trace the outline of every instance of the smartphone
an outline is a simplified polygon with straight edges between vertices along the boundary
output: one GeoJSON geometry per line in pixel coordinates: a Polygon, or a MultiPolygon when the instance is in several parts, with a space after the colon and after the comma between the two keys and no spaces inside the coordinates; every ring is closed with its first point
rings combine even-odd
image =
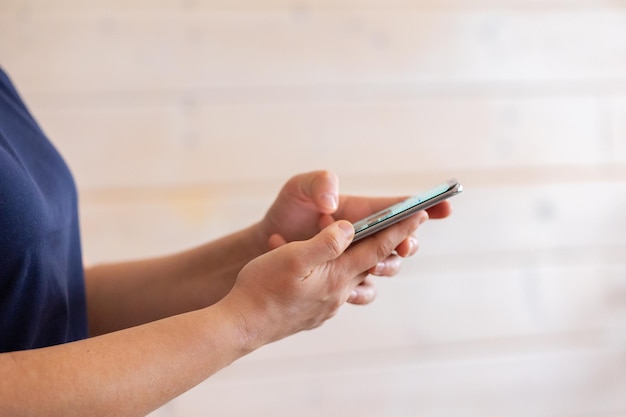
{"type": "Polygon", "coordinates": [[[392,225],[420,211],[431,207],[463,191],[463,186],[455,179],[451,179],[427,191],[414,196],[386,208],[354,223],[355,235],[352,243],[353,243],[392,225]]]}

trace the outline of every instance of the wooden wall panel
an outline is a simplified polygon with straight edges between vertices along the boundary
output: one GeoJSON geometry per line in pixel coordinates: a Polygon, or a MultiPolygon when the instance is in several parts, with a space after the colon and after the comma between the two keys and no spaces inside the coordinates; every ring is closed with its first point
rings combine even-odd
{"type": "Polygon", "coordinates": [[[391,415],[401,417],[416,416],[441,417],[453,415],[508,416],[550,415],[559,416],[624,416],[625,400],[622,394],[626,388],[619,370],[625,366],[624,352],[584,347],[569,350],[530,351],[520,356],[511,356],[505,351],[492,351],[483,355],[442,355],[408,351],[381,353],[372,364],[371,359],[352,354],[327,358],[325,365],[304,361],[285,361],[259,364],[257,375],[251,365],[240,363],[185,396],[186,400],[172,405],[171,411],[190,417],[216,414],[232,416],[256,415],[261,416],[291,416],[295,409],[300,416],[340,416],[351,415],[372,416],[391,415]]]}
{"type": "Polygon", "coordinates": [[[150,103],[71,106],[56,106],[34,102],[38,117],[77,173],[77,179],[82,189],[133,186],[177,185],[284,178],[296,172],[325,168],[350,176],[378,173],[416,175],[434,171],[448,172],[457,175],[465,171],[492,171],[503,167],[512,168],[606,165],[615,162],[613,144],[598,134],[603,121],[596,100],[534,97],[521,99],[469,97],[456,99],[434,98],[395,100],[353,99],[319,100],[293,103],[280,100],[268,102],[258,101],[228,103],[205,101],[174,102],[155,105],[150,103]],[[98,161],[107,161],[107,167],[115,169],[104,169],[98,161]]]}
{"type": "Polygon", "coordinates": [[[410,194],[453,175],[462,180],[467,190],[454,200],[454,216],[443,222],[428,222],[420,232],[421,252],[406,262],[398,278],[379,281],[379,300],[366,308],[348,306],[317,331],[303,333],[259,350],[152,414],[156,417],[231,416],[469,416],[626,417],[626,111],[626,3],[622,0],[301,0],[232,0],[226,1],[146,0],[0,0],[0,64],[12,75],[39,120],[70,163],[79,183],[84,250],[92,262],[156,255],[200,243],[254,222],[263,214],[284,181],[294,173],[325,167],[340,173],[342,191],[361,194],[410,194]]]}
{"type": "Polygon", "coordinates": [[[613,100],[611,110],[609,114],[610,126],[610,132],[613,143],[613,160],[619,163],[623,163],[626,162],[626,99],[622,98],[613,100]]]}
{"type": "MultiPolygon", "coordinates": [[[[444,222],[429,221],[420,233],[422,249],[416,258],[407,261],[404,270],[397,279],[383,284],[379,301],[370,309],[351,309],[321,331],[291,338],[263,351],[259,357],[279,360],[286,356],[327,354],[344,349],[378,350],[406,345],[469,340],[495,340],[509,337],[602,331],[611,322],[623,327],[623,322],[614,315],[626,308],[622,295],[626,290],[624,256],[626,252],[626,224],[621,214],[626,207],[624,185],[609,183],[602,185],[555,185],[547,187],[471,188],[455,199],[455,215],[444,222]],[[593,216],[598,207],[610,207],[603,216],[593,216]]],[[[211,197],[201,200],[181,192],[178,198],[164,204],[146,201],[140,196],[128,197],[136,202],[88,203],[83,226],[89,238],[85,243],[87,253],[103,253],[115,246],[112,259],[142,256],[174,250],[194,241],[198,243],[246,225],[257,218],[270,201],[253,194],[228,195],[225,191],[220,200],[211,197]]]]}
{"type": "Polygon", "coordinates": [[[43,11],[47,13],[88,12],[92,13],[151,12],[155,10],[172,11],[184,10],[239,11],[248,11],[285,10],[298,12],[303,10],[318,9],[326,10],[347,9],[351,10],[373,8],[386,10],[392,8],[412,9],[431,8],[458,9],[491,8],[535,9],[550,8],[577,8],[582,7],[595,9],[599,8],[618,7],[626,5],[623,0],[297,0],[219,0],[201,1],[179,0],[93,0],[88,2],[77,0],[56,0],[52,2],[44,0],[4,0],[0,7],[0,11],[27,13],[43,11]]]}
{"type": "Polygon", "coordinates": [[[603,267],[574,261],[575,266],[567,267],[527,265],[511,263],[507,269],[485,269],[468,272],[433,271],[428,260],[415,260],[408,263],[403,274],[389,282],[379,282],[379,298],[368,308],[346,306],[335,319],[314,332],[300,334],[252,353],[247,360],[253,362],[292,360],[315,360],[337,354],[356,354],[363,355],[403,349],[445,351],[449,348],[477,350],[505,347],[523,349],[528,345],[541,349],[561,343],[567,346],[573,343],[601,343],[606,340],[623,341],[624,324],[615,319],[616,312],[626,312],[626,302],[614,300],[616,293],[623,297],[626,289],[626,270],[623,266],[603,267]]]}
{"type": "MultiPolygon", "coordinates": [[[[626,184],[613,182],[602,184],[561,184],[546,186],[476,187],[466,183],[466,190],[453,201],[455,212],[451,218],[441,222],[433,221],[426,224],[420,232],[424,243],[422,251],[428,255],[451,256],[462,254],[475,254],[479,256],[495,256],[516,251],[528,251],[531,255],[547,249],[626,246],[626,184]]],[[[164,201],[153,195],[139,193],[136,197],[131,190],[117,201],[93,200],[83,203],[83,225],[87,255],[91,260],[98,260],[100,254],[110,258],[144,255],[174,249],[188,242],[200,242],[246,226],[260,219],[279,187],[274,191],[260,191],[238,194],[210,191],[202,198],[197,195],[206,191],[183,191],[164,201]],[[114,245],[109,239],[123,238],[127,245],[114,245]]],[[[406,194],[410,188],[404,182],[406,194]]],[[[382,189],[372,189],[373,194],[382,189]]]]}
{"type": "Polygon", "coordinates": [[[225,14],[188,12],[101,16],[93,15],[74,17],[39,14],[0,17],[0,25],[8,35],[0,38],[0,47],[4,64],[15,71],[25,92],[65,93],[170,91],[178,89],[195,91],[226,87],[290,86],[297,85],[319,86],[354,85],[392,86],[405,85],[423,89],[454,85],[526,85],[531,82],[553,85],[578,83],[582,86],[603,87],[607,81],[623,90],[626,79],[626,51],[622,41],[626,36],[625,9],[608,10],[501,12],[486,11],[452,12],[444,11],[402,12],[305,12],[305,16],[286,12],[225,14]]]}

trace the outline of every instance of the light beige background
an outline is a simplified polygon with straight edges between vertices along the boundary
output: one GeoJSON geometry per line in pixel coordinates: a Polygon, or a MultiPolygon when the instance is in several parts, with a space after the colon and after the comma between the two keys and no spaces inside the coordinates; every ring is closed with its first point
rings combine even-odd
{"type": "Polygon", "coordinates": [[[444,222],[429,222],[420,233],[421,251],[395,280],[381,280],[379,300],[368,308],[348,306],[321,328],[260,349],[156,412],[153,417],[236,416],[456,416],[626,417],[626,2],[617,0],[300,0],[91,0],[0,0],[0,63],[11,74],[39,121],[73,168],[80,190],[85,255],[94,262],[154,255],[191,246],[244,226],[260,218],[284,181],[293,174],[323,167],[339,173],[343,193],[409,194],[456,175],[467,190],[454,200],[455,215],[444,222]]]}

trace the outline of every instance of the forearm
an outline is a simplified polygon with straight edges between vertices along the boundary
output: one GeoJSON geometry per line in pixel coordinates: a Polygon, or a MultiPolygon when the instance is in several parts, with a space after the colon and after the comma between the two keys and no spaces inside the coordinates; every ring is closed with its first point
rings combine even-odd
{"type": "Polygon", "coordinates": [[[88,311],[91,335],[97,335],[141,324],[205,307],[214,304],[230,291],[239,271],[247,262],[263,253],[266,249],[266,240],[256,225],[195,248],[173,255],[152,259],[120,263],[98,265],[85,270],[88,311]]]}
{"type": "Polygon", "coordinates": [[[295,333],[317,327],[330,318],[367,276],[366,271],[391,254],[396,247],[417,229],[418,223],[415,218],[409,218],[348,249],[354,233],[353,227],[346,221],[331,224],[309,240],[289,243],[254,259],[242,268],[232,291],[212,306],[78,342],[35,350],[0,354],[0,415],[53,416],[115,415],[120,417],[144,415],[197,384],[240,357],[265,344],[276,341],[295,333]]]}
{"type": "Polygon", "coordinates": [[[219,305],[205,309],[85,340],[47,348],[0,354],[0,367],[2,374],[0,381],[0,415],[31,416],[85,416],[89,415],[112,416],[143,416],[194,386],[249,351],[238,317],[219,305]]]}

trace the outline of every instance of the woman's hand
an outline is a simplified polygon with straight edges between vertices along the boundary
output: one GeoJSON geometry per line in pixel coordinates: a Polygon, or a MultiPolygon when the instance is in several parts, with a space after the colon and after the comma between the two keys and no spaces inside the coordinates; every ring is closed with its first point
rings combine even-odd
{"type": "Polygon", "coordinates": [[[352,224],[344,220],[332,223],[310,239],[287,243],[251,261],[240,272],[232,291],[222,301],[222,306],[228,306],[227,310],[240,316],[243,331],[251,349],[280,339],[303,330],[315,328],[334,315],[342,304],[350,300],[358,301],[358,293],[372,268],[379,263],[389,258],[396,248],[416,230],[420,223],[419,216],[413,216],[349,248],[354,232],[352,224]]]}
{"type": "MultiPolygon", "coordinates": [[[[343,219],[354,222],[401,200],[407,197],[387,198],[371,198],[340,195],[337,176],[327,171],[316,171],[295,176],[286,183],[260,225],[262,236],[261,241],[265,241],[269,249],[274,249],[289,242],[307,239],[319,232],[323,227],[339,219],[343,219]]],[[[394,250],[387,258],[380,261],[368,271],[371,275],[384,276],[392,276],[398,273],[402,264],[401,258],[412,256],[417,252],[419,244],[415,234],[417,226],[394,250]]],[[[371,278],[365,278],[348,301],[355,304],[367,304],[375,298],[376,292],[371,278]]],[[[451,208],[449,202],[444,202],[416,215],[418,226],[430,218],[445,218],[450,214],[451,208]]]]}
{"type": "MultiPolygon", "coordinates": [[[[324,227],[336,220],[343,219],[354,222],[401,200],[407,197],[391,197],[377,198],[348,196],[339,194],[339,182],[336,175],[328,171],[315,171],[292,177],[283,187],[278,196],[261,223],[261,229],[267,239],[273,242],[288,242],[308,239],[317,233],[324,227]],[[277,239],[273,235],[278,235],[281,239],[277,239]]],[[[450,205],[446,201],[427,210],[428,218],[444,218],[450,214],[450,205]]],[[[411,255],[409,241],[405,246],[397,248],[404,254],[411,255]]]]}

